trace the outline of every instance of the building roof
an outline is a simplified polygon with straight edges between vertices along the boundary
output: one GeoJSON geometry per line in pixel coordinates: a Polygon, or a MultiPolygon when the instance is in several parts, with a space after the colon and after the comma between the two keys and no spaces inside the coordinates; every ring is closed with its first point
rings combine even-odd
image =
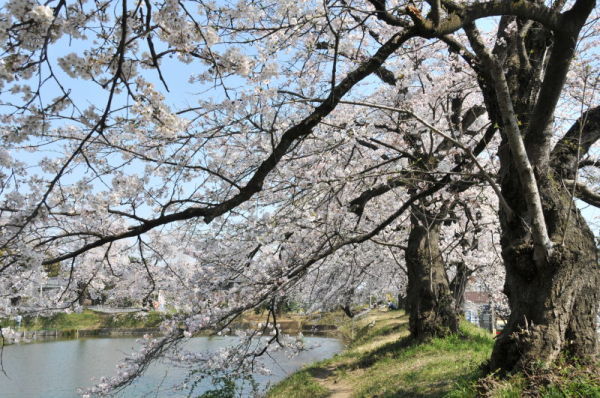
{"type": "Polygon", "coordinates": [[[490,300],[489,295],[489,294],[485,292],[475,291],[467,291],[464,293],[464,297],[465,301],[468,301],[477,304],[488,304],[490,300]]]}

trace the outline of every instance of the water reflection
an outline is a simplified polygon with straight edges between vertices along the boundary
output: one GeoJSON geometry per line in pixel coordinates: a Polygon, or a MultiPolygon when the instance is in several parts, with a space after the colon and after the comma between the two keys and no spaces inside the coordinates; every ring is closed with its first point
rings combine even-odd
{"type": "MultiPolygon", "coordinates": [[[[114,365],[136,345],[135,338],[88,338],[82,339],[10,346],[4,347],[3,359],[4,367],[8,377],[0,374],[0,396],[4,398],[65,398],[78,397],[75,391],[79,387],[93,385],[92,378],[115,373],[114,365]]],[[[274,371],[270,376],[256,375],[256,380],[261,386],[279,381],[305,364],[330,357],[341,350],[341,344],[337,339],[305,336],[304,340],[310,349],[290,359],[283,352],[276,352],[264,362],[274,371]]],[[[135,383],[124,390],[117,396],[124,397],[187,397],[189,391],[173,391],[172,385],[185,379],[187,372],[183,369],[172,368],[163,363],[155,363],[135,383]]],[[[202,337],[190,339],[185,348],[191,351],[214,351],[236,342],[236,337],[202,337]]],[[[206,383],[194,392],[194,396],[212,387],[206,383]]]]}

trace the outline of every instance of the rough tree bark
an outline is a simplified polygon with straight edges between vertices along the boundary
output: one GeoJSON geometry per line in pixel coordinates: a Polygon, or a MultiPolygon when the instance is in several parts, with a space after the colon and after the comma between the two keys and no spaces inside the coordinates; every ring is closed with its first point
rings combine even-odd
{"type": "MultiPolygon", "coordinates": [[[[596,351],[596,333],[595,320],[600,300],[600,272],[594,236],[575,205],[571,203],[571,195],[557,179],[554,172],[550,171],[546,179],[539,179],[543,206],[550,237],[555,244],[552,254],[542,265],[534,261],[533,248],[528,236],[529,232],[518,220],[509,223],[503,216],[502,253],[506,269],[505,291],[509,300],[511,312],[507,325],[496,341],[490,364],[492,369],[512,370],[526,368],[537,362],[551,363],[562,353],[583,360],[592,356],[596,351]]],[[[512,179],[503,184],[505,195],[513,209],[523,210],[524,202],[512,179]]]]}
{"type": "MultiPolygon", "coordinates": [[[[500,210],[502,254],[506,270],[505,292],[508,296],[511,312],[507,325],[497,340],[491,357],[490,369],[506,371],[525,369],[540,363],[549,365],[561,354],[580,360],[592,358],[597,352],[595,319],[600,299],[600,270],[594,236],[572,200],[572,191],[563,179],[572,179],[577,166],[573,158],[582,156],[598,138],[598,132],[594,133],[594,123],[571,129],[551,152],[552,119],[576,45],[577,36],[595,1],[578,0],[573,8],[565,13],[565,23],[553,30],[520,20],[518,35],[512,36],[503,28],[499,29],[499,42],[511,43],[506,47],[498,46],[489,54],[474,27],[467,27],[467,33],[474,49],[487,68],[479,72],[489,116],[501,127],[502,141],[499,152],[501,168],[500,175],[502,194],[513,214],[500,210]]],[[[501,27],[513,22],[515,17],[502,17],[501,27]]]]}
{"type": "MultiPolygon", "coordinates": [[[[538,122],[540,111],[553,112],[554,103],[545,108],[539,107],[544,98],[544,91],[550,92],[554,83],[561,87],[567,68],[558,69],[550,63],[558,55],[568,58],[573,54],[576,38],[560,39],[558,34],[551,48],[551,55],[544,82],[537,92],[534,88],[524,97],[521,84],[528,75],[520,65],[508,71],[509,82],[506,87],[510,92],[514,106],[513,120],[519,120],[524,127],[523,141],[527,150],[526,156],[520,156],[509,141],[511,127],[506,122],[507,118],[504,114],[503,143],[500,152],[502,194],[514,212],[512,218],[501,210],[500,215],[502,230],[502,253],[506,270],[505,292],[509,300],[511,312],[507,325],[495,344],[490,364],[492,369],[510,370],[523,369],[539,363],[550,364],[561,354],[580,360],[591,359],[597,352],[597,338],[595,320],[600,299],[600,274],[595,237],[573,201],[572,192],[562,179],[572,179],[577,169],[577,159],[598,139],[598,116],[594,113],[581,116],[586,124],[576,124],[555,147],[554,151],[550,151],[551,124],[538,122]],[[522,169],[523,158],[531,164],[543,216],[536,215],[533,211],[522,169]],[[550,245],[543,249],[535,227],[541,225],[550,245]]],[[[502,98],[496,89],[500,103],[502,98]]]]}
{"type": "Polygon", "coordinates": [[[447,335],[458,331],[458,320],[454,305],[454,300],[450,289],[446,271],[441,255],[439,243],[440,229],[440,222],[427,220],[427,217],[414,211],[411,217],[411,229],[405,254],[408,276],[407,299],[407,307],[409,314],[409,326],[412,337],[420,340],[447,335]]]}

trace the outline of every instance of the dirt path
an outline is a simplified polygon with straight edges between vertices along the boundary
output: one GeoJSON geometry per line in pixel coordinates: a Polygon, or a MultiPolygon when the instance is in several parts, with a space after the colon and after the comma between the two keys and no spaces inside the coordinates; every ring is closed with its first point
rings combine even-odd
{"type": "Polygon", "coordinates": [[[335,376],[334,371],[334,367],[326,368],[316,368],[311,371],[311,375],[324,387],[328,389],[330,392],[329,398],[350,398],[352,394],[352,390],[351,385],[342,379],[335,376]]]}

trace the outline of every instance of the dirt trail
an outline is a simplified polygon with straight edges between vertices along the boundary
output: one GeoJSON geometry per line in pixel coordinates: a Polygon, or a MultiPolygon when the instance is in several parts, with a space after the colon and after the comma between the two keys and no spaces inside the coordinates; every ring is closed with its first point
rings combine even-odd
{"type": "Polygon", "coordinates": [[[328,398],[350,398],[352,394],[352,389],[350,384],[343,380],[335,376],[334,372],[335,368],[333,367],[329,367],[327,368],[316,368],[311,371],[311,375],[316,378],[319,383],[330,391],[328,398]]]}

